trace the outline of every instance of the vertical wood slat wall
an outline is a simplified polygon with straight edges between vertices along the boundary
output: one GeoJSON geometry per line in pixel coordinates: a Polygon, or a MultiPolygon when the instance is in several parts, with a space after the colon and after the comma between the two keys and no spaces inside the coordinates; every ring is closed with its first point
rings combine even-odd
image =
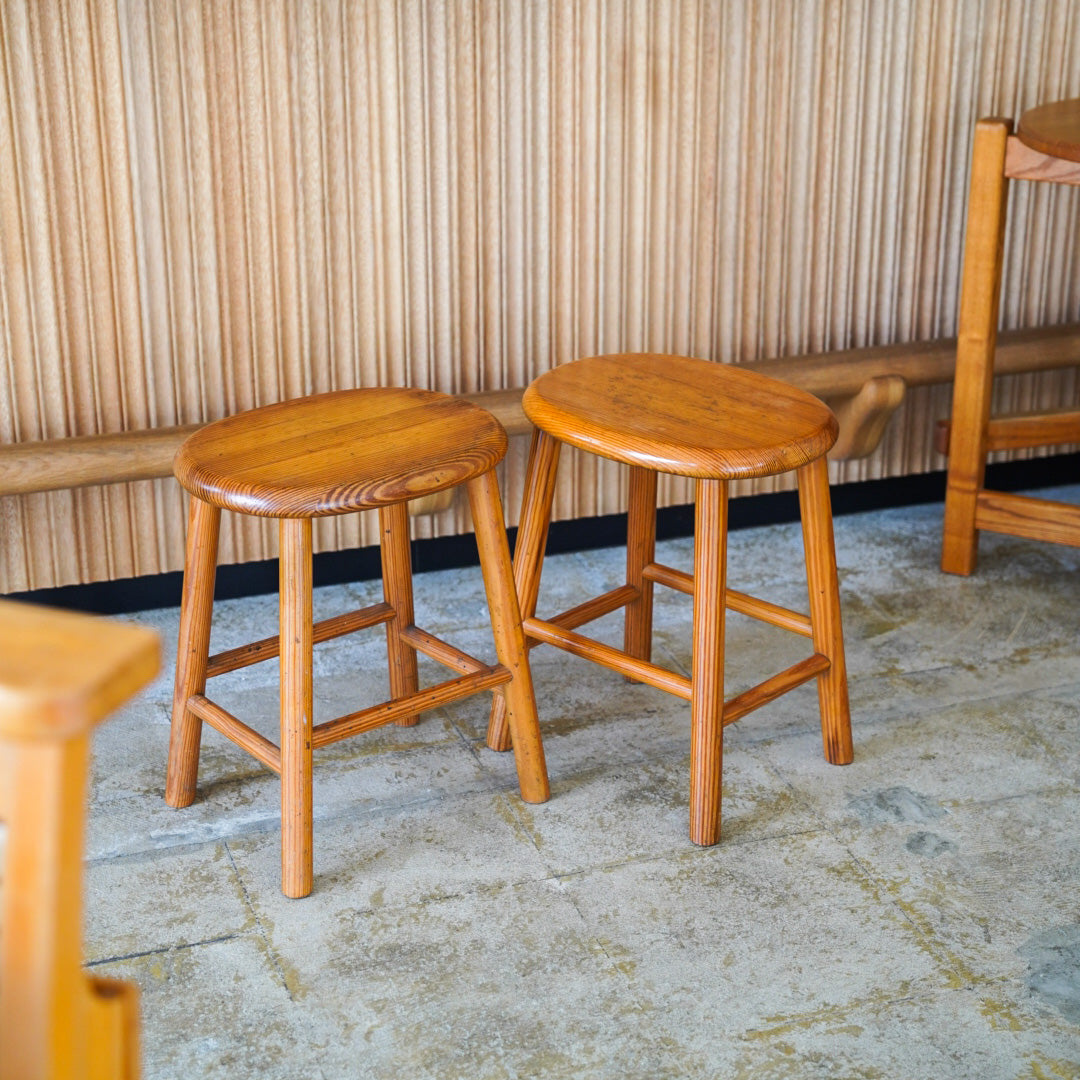
{"type": "MultiPolygon", "coordinates": [[[[667,350],[729,362],[954,334],[970,139],[974,119],[1080,94],[1080,10],[1073,0],[550,0],[319,0],[0,0],[0,440],[14,442],[202,421],[280,398],[335,388],[393,383],[456,391],[522,386],[551,365],[605,350],[667,350]]],[[[174,483],[142,483],[0,499],[0,592],[157,572],[182,566],[184,505],[174,483]]],[[[1023,184],[1014,193],[1007,247],[1005,325],[1038,325],[1080,319],[1080,204],[1071,190],[1023,184]]],[[[930,446],[933,422],[948,412],[948,389],[916,391],[873,458],[832,467],[839,482],[941,468],[930,446]]],[[[592,459],[574,459],[556,501],[560,517],[617,512],[623,499],[618,471],[592,459]]],[[[1074,374],[1011,379],[998,396],[1004,408],[1077,399],[1074,374]]],[[[270,557],[276,538],[259,521],[233,519],[222,536],[227,561],[270,557]]],[[[319,524],[319,549],[373,543],[374,525],[349,517],[319,524]]],[[[469,527],[459,509],[416,521],[417,536],[451,533],[469,527]]],[[[523,472],[521,446],[506,465],[506,507],[515,515],[523,472]]],[[[689,490],[674,481],[661,491],[667,503],[689,501],[689,490]]]]}

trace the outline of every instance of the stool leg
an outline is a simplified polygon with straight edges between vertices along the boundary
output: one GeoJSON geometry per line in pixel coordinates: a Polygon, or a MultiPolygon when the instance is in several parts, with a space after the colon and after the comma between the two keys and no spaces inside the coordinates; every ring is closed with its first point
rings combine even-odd
{"type": "MultiPolygon", "coordinates": [[[[398,699],[416,692],[419,687],[418,669],[416,651],[401,639],[401,631],[414,623],[409,522],[406,502],[379,507],[382,571],[384,600],[394,609],[395,615],[386,625],[390,693],[392,699],[398,699]]],[[[418,722],[420,716],[414,714],[397,720],[398,726],[412,726],[418,722]]]]}
{"type": "Polygon", "coordinates": [[[643,569],[655,560],[657,474],[654,470],[638,467],[630,467],[627,542],[627,583],[638,591],[638,598],[627,605],[625,611],[624,634],[624,650],[629,656],[647,661],[651,659],[654,582],[644,579],[643,569]]]}
{"type": "Polygon", "coordinates": [[[279,577],[281,744],[282,891],[287,897],[299,898],[311,893],[313,875],[312,711],[313,707],[312,669],[313,651],[312,566],[312,528],[310,519],[282,519],[279,524],[280,536],[279,577]]]}
{"type": "Polygon", "coordinates": [[[821,457],[797,470],[814,650],[830,659],[830,668],[818,675],[818,690],[825,758],[832,764],[849,764],[853,758],[847,678],[829,487],[826,459],[821,457]]]}
{"type": "Polygon", "coordinates": [[[191,805],[195,795],[201,739],[202,721],[187,709],[187,702],[191,696],[205,693],[221,509],[193,496],[190,501],[186,554],[165,797],[168,805],[179,808],[191,805]]]}
{"type": "Polygon", "coordinates": [[[994,358],[1001,288],[1002,252],[1006,214],[1007,180],[1004,174],[1009,124],[996,119],[978,122],[974,141],[959,318],[957,355],[950,431],[941,570],[966,575],[974,571],[977,555],[976,509],[978,492],[983,488],[986,458],[985,437],[991,409],[994,358]]]}
{"type": "MultiPolygon", "coordinates": [[[[514,582],[522,619],[529,618],[535,614],[554,494],[561,443],[545,432],[534,429],[530,448],[521,513],[513,563],[514,582]]],[[[493,750],[504,751],[511,748],[511,733],[507,725],[503,693],[496,692],[493,697],[486,744],[493,750]]]]}
{"type": "Polygon", "coordinates": [[[5,811],[8,827],[3,866],[4,887],[0,892],[4,932],[0,940],[0,1074],[5,1080],[75,1076],[85,1063],[88,1048],[84,974],[81,968],[83,853],[88,740],[87,735],[62,740],[28,739],[0,748],[0,772],[10,788],[5,793],[5,811]]]}
{"type": "Polygon", "coordinates": [[[505,531],[501,501],[494,469],[468,482],[467,487],[490,613],[497,656],[500,663],[510,671],[512,678],[502,688],[521,794],[524,801],[531,803],[545,802],[550,794],[529,663],[505,531]]]}
{"type": "Polygon", "coordinates": [[[695,522],[691,714],[690,838],[695,843],[705,846],[714,844],[720,839],[723,711],[724,697],[724,648],[726,593],[726,547],[728,496],[727,481],[703,479],[697,482],[695,522]]]}

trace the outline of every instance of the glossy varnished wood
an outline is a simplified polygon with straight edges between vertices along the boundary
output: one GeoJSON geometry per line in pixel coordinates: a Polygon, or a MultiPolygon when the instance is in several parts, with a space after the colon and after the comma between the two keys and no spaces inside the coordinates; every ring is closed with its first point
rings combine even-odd
{"type": "Polygon", "coordinates": [[[651,659],[651,636],[654,584],[646,574],[646,568],[655,562],[657,491],[657,474],[654,470],[634,465],[630,470],[628,489],[628,506],[626,582],[634,591],[634,599],[626,605],[624,628],[624,651],[630,656],[645,660],[651,659]]]}
{"type": "Polygon", "coordinates": [[[818,676],[819,707],[825,757],[832,764],[849,764],[853,759],[853,746],[850,723],[848,687],[828,477],[825,459],[819,459],[798,470],[800,513],[803,533],[813,645],[817,656],[828,659],[828,666],[818,676]]]}
{"type": "Polygon", "coordinates": [[[280,656],[280,714],[282,870],[282,892],[288,897],[297,898],[309,895],[313,884],[313,638],[312,522],[307,518],[287,518],[280,522],[279,592],[280,656]]]}
{"type": "Polygon", "coordinates": [[[1002,496],[984,489],[987,453],[995,449],[1057,445],[1076,437],[1077,412],[993,419],[991,412],[996,355],[1009,179],[1072,184],[1080,183],[1080,99],[1041,106],[1022,115],[1017,136],[1013,136],[1011,121],[994,118],[977,121],[974,133],[951,420],[947,432],[948,465],[941,560],[942,570],[967,576],[976,568],[978,531],[987,530],[1054,542],[1080,544],[1076,515],[1035,497],[1002,496]]]}
{"type": "MultiPolygon", "coordinates": [[[[527,467],[527,472],[513,562],[514,584],[523,621],[535,614],[550,521],[561,442],[538,428],[533,431],[527,467]]],[[[502,693],[493,696],[486,743],[492,750],[505,751],[511,748],[510,734],[506,719],[506,708],[502,693]]]]}
{"type": "MultiPolygon", "coordinates": [[[[419,686],[416,650],[409,644],[403,632],[414,624],[414,605],[412,588],[411,555],[407,509],[403,502],[379,507],[380,529],[380,546],[384,599],[394,614],[386,623],[390,694],[392,699],[398,699],[415,693],[419,686]]],[[[401,726],[412,726],[420,720],[416,713],[401,718],[396,722],[401,726]]]]}
{"type": "Polygon", "coordinates": [[[1052,157],[1080,163],[1080,98],[1043,104],[1023,113],[1016,130],[1019,139],[1032,148],[1052,157]]]}
{"type": "MultiPolygon", "coordinates": [[[[530,454],[513,569],[526,633],[533,642],[545,642],[691,702],[690,837],[704,846],[718,841],[721,828],[722,727],[811,679],[818,679],[825,756],[837,765],[853,759],[846,676],[825,455],[837,434],[831,412],[818,400],[762,375],[693,359],[648,355],[618,355],[580,360],[544,374],[525,392],[524,408],[537,427],[530,454]],[[560,449],[563,442],[630,465],[626,583],[548,619],[535,616],[560,449]],[[727,588],[726,560],[728,484],[732,478],[792,470],[798,470],[811,610],[810,617],[727,588]],[[728,607],[813,639],[814,654],[729,700],[724,700],[724,630],[728,607]],[[656,472],[667,471],[697,477],[694,572],[690,574],[655,563],[656,472]],[[653,584],[669,586],[693,595],[692,670],[690,679],[651,662],[653,584]],[[624,641],[621,649],[585,635],[578,628],[619,608],[624,608],[624,641]]],[[[501,701],[495,698],[488,733],[488,745],[504,749],[511,741],[501,701]]]]}
{"type": "Polygon", "coordinates": [[[557,367],[535,380],[523,395],[523,407],[532,422],[557,439],[599,455],[654,470],[707,479],[731,479],[769,475],[794,469],[826,453],[837,439],[837,423],[829,409],[811,395],[773,379],[733,366],[684,357],[650,354],[619,354],[585,359],[557,367]]]}
{"type": "Polygon", "coordinates": [[[512,566],[504,528],[500,497],[494,472],[488,472],[470,481],[467,488],[471,507],[498,659],[513,677],[502,689],[502,699],[506,712],[522,798],[527,802],[538,803],[546,801],[550,795],[527,650],[514,583],[512,566]]]}
{"type": "Polygon", "coordinates": [[[159,642],[152,632],[91,617],[0,601],[0,818],[5,824],[0,952],[0,1080],[50,1080],[54,1078],[132,1080],[138,1077],[138,992],[134,984],[89,976],[82,968],[82,896],[86,785],[91,728],[153,678],[159,663],[159,642]]]}
{"type": "Polygon", "coordinates": [[[313,517],[346,513],[393,503],[453,487],[494,467],[506,453],[506,433],[495,418],[475,405],[452,396],[417,390],[375,388],[332,392],[278,403],[220,420],[199,430],[180,447],[173,466],[177,479],[191,493],[220,507],[266,517],[313,517]]]}
{"type": "Polygon", "coordinates": [[[166,780],[165,798],[168,805],[177,808],[186,807],[194,801],[201,741],[202,721],[189,707],[190,698],[205,693],[221,513],[219,508],[194,497],[190,503],[174,690],[166,780]]]}
{"type": "Polygon", "coordinates": [[[690,839],[697,844],[710,845],[719,841],[721,826],[721,783],[723,739],[726,560],[728,486],[726,480],[698,480],[696,495],[694,547],[694,583],[692,635],[691,758],[690,795],[690,839]]]}
{"type": "Polygon", "coordinates": [[[422,391],[375,389],[319,395],[245,413],[200,430],[177,452],[177,474],[192,494],[166,793],[170,805],[187,806],[195,796],[202,722],[206,722],[281,776],[282,891],[289,897],[305,897],[313,887],[313,750],[388,723],[415,724],[421,712],[497,687],[507,749],[512,743],[523,800],[540,803],[549,797],[548,780],[495,470],[506,449],[506,433],[489,413],[464,401],[422,391]],[[408,500],[425,498],[459,484],[468,490],[489,606],[498,663],[486,665],[414,625],[408,500]],[[208,659],[215,564],[222,508],[280,519],[280,633],[208,659]],[[312,609],[312,518],[368,508],[379,509],[383,601],[315,624],[312,609]],[[313,643],[378,624],[385,624],[391,699],[317,725],[313,724],[313,643]],[[280,747],[206,696],[207,678],[276,656],[280,662],[280,747]],[[417,649],[457,672],[457,677],[420,689],[417,649]]]}

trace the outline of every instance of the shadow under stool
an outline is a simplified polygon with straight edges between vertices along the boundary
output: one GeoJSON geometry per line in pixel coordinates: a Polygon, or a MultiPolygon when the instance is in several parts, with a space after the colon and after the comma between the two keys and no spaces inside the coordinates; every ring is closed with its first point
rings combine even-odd
{"type": "Polygon", "coordinates": [[[312,751],[387,723],[415,724],[419,713],[492,688],[506,709],[522,799],[536,804],[549,798],[549,787],[495,471],[506,451],[507,437],[499,422],[483,409],[447,395],[419,390],[376,388],[333,392],[278,403],[213,422],[192,435],[176,454],[174,472],[191,499],[166,792],[166,801],[175,808],[190,805],[195,795],[202,724],[206,721],[281,777],[282,891],[291,898],[309,895],[313,884],[312,751]],[[488,665],[414,625],[407,501],[464,484],[468,492],[498,661],[488,665]],[[209,657],[208,653],[221,509],[279,519],[279,635],[209,657]],[[379,515],[384,600],[360,610],[312,623],[312,519],[376,508],[379,515]],[[390,700],[332,720],[313,724],[312,644],[376,625],[386,625],[390,700]],[[280,660],[280,747],[206,697],[207,678],[275,657],[280,660]],[[453,670],[456,676],[429,688],[419,688],[417,651],[453,670]]]}
{"type": "Polygon", "coordinates": [[[2,600],[0,604],[0,819],[8,826],[3,858],[0,951],[0,1080],[135,1080],[139,1075],[139,992],[134,982],[91,975],[82,968],[83,857],[90,736],[95,726],[155,677],[161,659],[158,638],[152,631],[83,615],[2,600]]]}
{"type": "MultiPolygon", "coordinates": [[[[675,356],[634,354],[583,358],[540,375],[524,393],[524,411],[535,426],[513,568],[527,637],[534,643],[546,642],[691,702],[690,840],[709,846],[720,839],[722,727],[811,679],[817,678],[825,757],[834,764],[850,763],[853,753],[826,456],[837,436],[837,420],[817,398],[773,379],[729,365],[675,356]],[[549,619],[535,616],[560,451],[563,443],[630,466],[626,583],[549,619]],[[726,587],[728,485],[733,480],[777,474],[797,469],[810,605],[809,617],[726,587]],[[726,607],[812,639],[812,655],[728,701],[724,701],[724,648],[726,607]],[[657,476],[660,471],[696,479],[693,575],[655,563],[657,476]],[[653,586],[658,583],[693,596],[691,678],[651,663],[653,586]],[[624,607],[624,646],[622,650],[579,633],[579,627],[624,607]]],[[[506,748],[510,734],[499,702],[495,700],[488,732],[489,747],[506,748]]]]}
{"type": "Polygon", "coordinates": [[[1002,279],[1002,256],[1009,180],[1024,180],[1080,186],[1080,98],[1040,106],[1022,114],[1015,136],[1010,121],[999,119],[978,120],[974,137],[951,422],[948,429],[948,466],[941,565],[943,571],[966,575],[976,568],[978,530],[1080,546],[1080,507],[1043,498],[987,490],[984,485],[987,453],[997,450],[1012,450],[1080,442],[1080,410],[1068,409],[1018,415],[992,416],[992,395],[1002,279]]]}

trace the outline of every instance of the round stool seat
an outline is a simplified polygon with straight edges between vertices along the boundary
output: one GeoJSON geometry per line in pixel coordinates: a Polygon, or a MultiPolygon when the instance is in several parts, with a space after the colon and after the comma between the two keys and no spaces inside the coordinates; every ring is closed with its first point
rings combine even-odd
{"type": "Polygon", "coordinates": [[[1021,141],[1032,148],[1048,155],[1069,161],[1080,162],[1080,98],[1041,105],[1022,114],[1016,133],[1021,141]]]}
{"type": "Polygon", "coordinates": [[[371,388],[331,392],[277,403],[215,421],[190,436],[177,453],[173,469],[178,480],[192,495],[222,508],[258,516],[300,518],[341,514],[390,504],[453,487],[490,471],[506,455],[507,439],[504,429],[488,411],[448,395],[416,389],[371,388]]]}
{"type": "MultiPolygon", "coordinates": [[[[829,408],[809,394],[752,371],[693,358],[652,354],[618,354],[587,358],[557,367],[536,379],[523,396],[524,411],[538,428],[531,445],[514,560],[514,575],[525,634],[535,643],[547,643],[690,702],[690,840],[706,846],[720,840],[723,727],[813,679],[817,680],[825,757],[836,765],[852,761],[853,753],[826,454],[837,438],[838,425],[829,408]],[[562,443],[628,465],[626,576],[623,583],[545,619],[535,615],[562,443]],[[727,587],[728,506],[731,480],[796,472],[810,607],[810,616],[727,587]],[[733,697],[724,698],[725,618],[728,609],[812,639],[814,653],[733,697]],[[694,477],[693,573],[656,562],[658,473],[694,477]],[[688,675],[653,662],[653,593],[658,584],[692,596],[691,657],[688,675]],[[624,608],[622,647],[584,632],[583,626],[624,608]]],[[[494,699],[487,741],[495,749],[513,746],[499,700],[494,699]]]]}
{"type": "Polygon", "coordinates": [[[483,691],[495,691],[507,715],[521,795],[528,802],[544,802],[550,792],[495,468],[505,455],[508,440],[500,422],[484,409],[452,397],[423,390],[372,388],[333,392],[286,401],[232,416],[201,428],[182,445],[174,460],[174,475],[191,494],[165,797],[171,807],[188,807],[195,798],[203,723],[209,724],[281,778],[281,890],[289,897],[305,897],[312,890],[314,829],[313,752],[391,722],[411,727],[422,713],[483,691]],[[498,663],[485,663],[415,624],[408,500],[459,486],[467,493],[498,663]],[[277,519],[279,546],[278,633],[210,656],[209,649],[222,510],[277,519]],[[369,509],[377,511],[383,600],[315,622],[314,617],[313,518],[369,509]],[[314,720],[314,645],[376,626],[385,626],[389,698],[330,720],[314,720]],[[276,658],[280,675],[277,744],[207,695],[207,679],[276,658]],[[449,669],[452,677],[422,687],[418,653],[449,669]]]}
{"type": "Polygon", "coordinates": [[[536,379],[524,394],[523,407],[531,422],[555,438],[601,456],[658,471],[700,478],[726,480],[775,474],[795,469],[826,454],[836,440],[839,427],[831,411],[812,395],[771,378],[730,365],[689,358],[654,354],[623,354],[586,358],[557,367],[536,379]]]}

